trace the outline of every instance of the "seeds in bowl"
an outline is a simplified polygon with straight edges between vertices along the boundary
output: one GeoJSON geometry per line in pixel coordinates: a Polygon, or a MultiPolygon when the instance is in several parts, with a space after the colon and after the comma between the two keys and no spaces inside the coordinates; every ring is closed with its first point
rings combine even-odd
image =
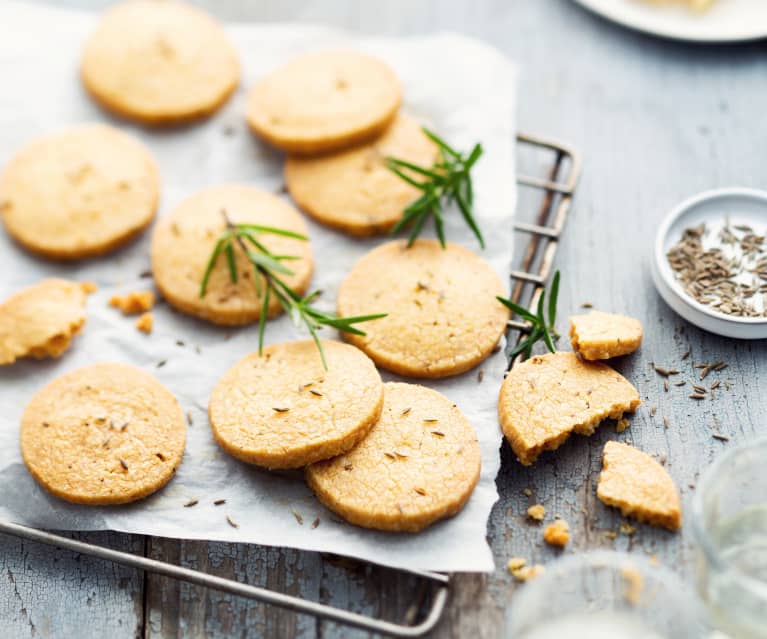
{"type": "Polygon", "coordinates": [[[685,229],[680,239],[667,253],[668,262],[686,293],[696,301],[722,314],[740,317],[767,317],[767,249],[764,244],[766,236],[758,234],[751,226],[743,224],[732,224],[728,218],[721,224],[703,224],[685,229]]]}

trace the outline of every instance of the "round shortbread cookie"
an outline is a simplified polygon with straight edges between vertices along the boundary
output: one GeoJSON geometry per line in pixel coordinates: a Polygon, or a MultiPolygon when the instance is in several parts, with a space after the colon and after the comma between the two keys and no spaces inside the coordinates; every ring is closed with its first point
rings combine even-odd
{"type": "Polygon", "coordinates": [[[0,365],[12,364],[20,357],[31,357],[39,359],[47,357],[58,357],[69,348],[72,338],[79,333],[86,320],[85,309],[86,297],[93,289],[93,284],[83,284],[60,279],[46,279],[37,284],[21,290],[0,304],[0,365]]]}
{"type": "Polygon", "coordinates": [[[340,454],[353,448],[367,433],[380,416],[383,403],[383,386],[380,376],[371,360],[356,348],[339,342],[322,340],[327,366],[325,371],[316,344],[311,340],[268,345],[261,355],[254,353],[241,360],[222,377],[212,394],[209,405],[209,416],[214,436],[221,447],[231,455],[244,461],[268,468],[296,468],[340,454]]]}
{"type": "Polygon", "coordinates": [[[422,131],[419,122],[401,113],[384,134],[370,143],[337,153],[313,158],[296,156],[289,157],[285,166],[285,178],[289,192],[300,208],[324,224],[358,236],[380,234],[389,231],[402,216],[404,209],[420,195],[420,191],[397,176],[386,166],[387,157],[396,157],[427,168],[433,164],[437,150],[436,146],[422,131]]]}
{"type": "Polygon", "coordinates": [[[434,390],[416,384],[388,383],[384,387],[384,407],[380,418],[365,439],[351,451],[333,459],[308,466],[306,470],[307,482],[323,504],[351,523],[365,527],[393,531],[417,532],[437,521],[458,513],[467,501],[479,479],[481,463],[481,452],[475,431],[460,410],[445,396],[434,390]]]}
{"type": "Polygon", "coordinates": [[[436,240],[419,239],[408,249],[404,241],[389,242],[378,247],[360,259],[341,285],[338,296],[338,314],[343,317],[382,312],[389,315],[364,326],[365,336],[344,334],[345,339],[362,349],[379,365],[401,375],[412,377],[437,378],[459,374],[471,368],[489,356],[504,332],[509,311],[494,298],[505,293],[499,277],[486,261],[469,250],[449,242],[444,250],[436,240]]]}
{"type": "Polygon", "coordinates": [[[21,426],[21,449],[24,462],[32,475],[49,492],[69,502],[93,505],[121,504],[139,500],[162,488],[173,476],[181,461],[185,446],[186,426],[183,413],[175,397],[151,375],[135,367],[117,363],[100,363],[70,372],[52,381],[34,395],[24,411],[21,426]]]}
{"type": "MultiPolygon", "coordinates": [[[[216,242],[226,226],[223,210],[235,224],[246,223],[275,227],[307,235],[307,227],[303,217],[289,204],[272,194],[253,187],[238,185],[221,185],[203,190],[186,199],[169,215],[162,218],[153,231],[151,250],[152,269],[156,285],[166,300],[181,311],[221,325],[240,325],[257,321],[261,316],[262,298],[257,292],[265,292],[263,277],[260,287],[256,287],[254,267],[239,246],[235,244],[238,281],[232,283],[225,255],[221,254],[209,278],[206,295],[200,298],[200,285],[216,242]]],[[[264,233],[259,238],[263,245],[274,254],[298,256],[296,260],[285,261],[284,265],[292,271],[292,275],[278,275],[298,294],[304,293],[309,284],[313,268],[312,251],[308,241],[264,233]]],[[[278,300],[272,293],[267,316],[272,317],[283,311],[278,300]]]]}
{"type": "Polygon", "coordinates": [[[104,107],[123,116],[151,124],[177,123],[205,116],[215,111],[226,101],[238,84],[240,71],[237,53],[224,31],[214,19],[199,9],[176,1],[134,0],[118,5],[107,11],[86,43],[81,64],[81,77],[90,94],[104,107]]]}
{"type": "Polygon", "coordinates": [[[73,260],[104,254],[124,244],[145,229],[153,218],[158,205],[160,182],[157,166],[148,149],[132,137],[110,126],[93,124],[78,126],[34,140],[22,148],[10,161],[0,177],[0,215],[9,234],[28,250],[49,258],[73,260]]]}
{"type": "Polygon", "coordinates": [[[252,130],[272,145],[291,153],[314,154],[339,150],[374,138],[384,131],[394,118],[401,102],[401,89],[400,82],[391,68],[380,60],[355,51],[325,51],[303,55],[284,65],[265,77],[252,89],[248,98],[247,119],[252,130]]]}

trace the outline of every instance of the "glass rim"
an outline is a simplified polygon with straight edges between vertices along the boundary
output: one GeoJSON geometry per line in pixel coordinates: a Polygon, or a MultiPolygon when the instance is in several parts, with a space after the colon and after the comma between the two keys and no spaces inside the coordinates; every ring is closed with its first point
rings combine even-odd
{"type": "Polygon", "coordinates": [[[717,457],[711,465],[706,469],[698,483],[698,487],[692,500],[691,509],[693,534],[698,544],[702,548],[707,560],[718,570],[735,573],[751,587],[758,587],[764,583],[745,572],[739,567],[724,559],[717,545],[712,539],[705,525],[705,497],[709,492],[717,477],[725,464],[733,461],[742,451],[763,448],[767,449],[767,437],[761,436],[738,445],[729,449],[717,457]]]}
{"type": "Polygon", "coordinates": [[[564,556],[558,558],[546,565],[546,571],[527,584],[516,596],[516,601],[512,606],[524,604],[524,600],[533,596],[536,590],[544,589],[552,583],[556,584],[560,583],[558,577],[563,573],[583,566],[618,571],[628,568],[634,568],[640,571],[643,576],[647,576],[670,585],[672,589],[691,610],[697,610],[698,602],[694,594],[694,589],[676,572],[669,567],[659,563],[653,563],[647,555],[611,549],[597,549],[564,556]]]}

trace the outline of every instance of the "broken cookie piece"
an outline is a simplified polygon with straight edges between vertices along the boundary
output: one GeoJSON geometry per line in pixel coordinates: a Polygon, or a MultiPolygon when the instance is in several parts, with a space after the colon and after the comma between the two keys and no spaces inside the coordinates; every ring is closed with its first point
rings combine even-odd
{"type": "Polygon", "coordinates": [[[0,305],[0,365],[13,364],[18,358],[29,357],[40,359],[48,357],[58,357],[69,347],[71,340],[81,329],[86,320],[84,308],[87,294],[96,289],[93,284],[85,284],[59,279],[48,279],[19,291],[0,305]]]}
{"type": "Polygon", "coordinates": [[[602,457],[603,467],[598,479],[597,496],[606,505],[619,508],[623,516],[630,517],[642,522],[663,527],[673,531],[681,527],[681,509],[679,492],[673,480],[663,467],[649,455],[631,446],[610,440],[605,446],[602,457]]]}
{"type": "Polygon", "coordinates": [[[512,368],[505,379],[501,388],[498,408],[501,427],[519,461],[526,466],[532,464],[543,451],[557,449],[574,432],[584,435],[591,435],[601,421],[608,418],[621,419],[624,413],[634,411],[641,402],[637,390],[621,375],[605,364],[582,361],[575,353],[557,352],[534,357],[512,368]]]}
{"type": "Polygon", "coordinates": [[[132,291],[123,296],[115,295],[110,298],[109,305],[118,309],[125,315],[130,315],[148,312],[154,306],[155,300],[155,294],[151,291],[132,291]]]}
{"type": "Polygon", "coordinates": [[[570,337],[573,350],[579,353],[586,360],[601,360],[616,357],[634,352],[640,347],[643,334],[642,324],[636,319],[623,315],[606,313],[598,311],[592,311],[586,314],[571,317],[570,337]]]}

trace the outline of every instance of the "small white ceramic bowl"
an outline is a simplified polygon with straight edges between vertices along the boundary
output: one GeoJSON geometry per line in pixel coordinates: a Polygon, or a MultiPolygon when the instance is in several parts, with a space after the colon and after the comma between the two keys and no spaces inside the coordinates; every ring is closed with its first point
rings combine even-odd
{"type": "Polygon", "coordinates": [[[686,320],[707,331],[729,337],[745,339],[758,339],[767,338],[767,318],[730,316],[698,302],[686,293],[678,281],[668,262],[666,254],[681,237],[684,230],[702,223],[720,224],[727,215],[733,225],[748,224],[758,233],[767,232],[767,192],[755,189],[733,187],[707,191],[687,199],[672,210],[662,222],[657,232],[652,263],[652,273],[655,285],[660,295],[671,308],[686,320]]]}

